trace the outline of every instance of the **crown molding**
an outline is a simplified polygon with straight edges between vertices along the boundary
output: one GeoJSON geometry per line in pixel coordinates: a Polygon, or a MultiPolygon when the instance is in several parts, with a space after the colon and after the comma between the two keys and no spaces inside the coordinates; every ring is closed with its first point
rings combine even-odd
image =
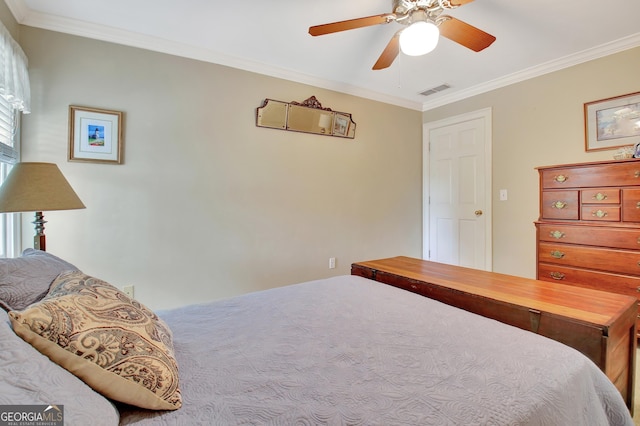
{"type": "Polygon", "coordinates": [[[335,91],[419,111],[422,107],[422,103],[388,95],[354,86],[327,80],[262,63],[239,58],[206,49],[155,37],[102,25],[98,26],[67,18],[33,11],[26,6],[23,0],[5,0],[17,21],[23,25],[109,42],[207,62],[213,63],[260,74],[335,91]]]}
{"type": "Polygon", "coordinates": [[[202,48],[103,25],[98,26],[67,18],[46,14],[31,10],[23,0],[5,0],[16,20],[23,25],[99,40],[217,64],[326,89],[423,112],[493,90],[632,48],[640,46],[640,32],[630,36],[530,68],[447,95],[448,94],[423,102],[416,102],[351,85],[323,79],[259,62],[239,58],[202,48]]]}
{"type": "Polygon", "coordinates": [[[496,89],[567,68],[586,62],[640,46],[640,32],[636,34],[586,50],[555,60],[544,63],[506,76],[471,87],[449,95],[444,95],[434,100],[423,103],[422,111],[423,112],[496,89]]]}
{"type": "Polygon", "coordinates": [[[29,14],[30,10],[24,1],[25,0],[5,0],[5,2],[9,8],[14,17],[21,25],[23,21],[28,14],[29,14]]]}

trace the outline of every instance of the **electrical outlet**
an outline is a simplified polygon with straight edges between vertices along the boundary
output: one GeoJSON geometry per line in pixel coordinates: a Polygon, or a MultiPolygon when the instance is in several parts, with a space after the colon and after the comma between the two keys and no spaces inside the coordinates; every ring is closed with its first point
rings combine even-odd
{"type": "Polygon", "coordinates": [[[123,287],[123,291],[126,295],[132,299],[134,298],[134,286],[132,285],[128,285],[130,286],[125,286],[123,287]]]}
{"type": "Polygon", "coordinates": [[[335,269],[336,265],[336,261],[335,257],[331,257],[330,259],[329,257],[329,269],[335,269]]]}

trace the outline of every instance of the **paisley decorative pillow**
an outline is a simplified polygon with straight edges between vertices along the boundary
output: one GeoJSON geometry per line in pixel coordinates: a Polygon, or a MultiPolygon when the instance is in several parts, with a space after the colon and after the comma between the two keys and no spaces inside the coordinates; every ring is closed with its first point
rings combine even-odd
{"type": "Polygon", "coordinates": [[[48,294],[40,301],[21,311],[10,311],[9,315],[14,332],[52,360],[77,376],[98,392],[111,399],[147,409],[174,410],[182,406],[177,363],[174,356],[171,331],[166,324],[145,306],[127,296],[112,285],[78,271],[71,271],[60,274],[53,283],[48,294]]]}

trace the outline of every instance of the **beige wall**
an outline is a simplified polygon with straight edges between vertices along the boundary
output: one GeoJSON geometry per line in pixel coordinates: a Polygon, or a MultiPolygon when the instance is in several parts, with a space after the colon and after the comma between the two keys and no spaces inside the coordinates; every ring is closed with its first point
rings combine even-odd
{"type": "Polygon", "coordinates": [[[532,79],[425,112],[422,117],[425,123],[488,107],[492,107],[493,119],[493,271],[531,277],[535,277],[535,228],[533,222],[538,218],[539,208],[537,166],[612,159],[615,150],[586,153],[584,146],[584,134],[583,103],[640,91],[638,72],[640,68],[640,47],[532,79]],[[499,201],[498,194],[500,189],[508,189],[509,201],[499,201]]]}
{"type": "Polygon", "coordinates": [[[12,36],[16,41],[19,41],[19,32],[20,26],[15,19],[12,14],[8,7],[4,1],[0,1],[0,20],[3,24],[8,30],[12,36]]]}
{"type": "MultiPolygon", "coordinates": [[[[20,42],[29,58],[32,89],[32,113],[23,119],[23,161],[56,162],[88,208],[84,210],[45,213],[48,251],[69,260],[87,272],[120,286],[135,284],[137,298],[155,308],[170,307],[350,272],[350,262],[397,255],[421,255],[421,113],[398,107],[221,66],[28,27],[20,27],[20,42]],[[67,163],[68,105],[81,105],[125,111],[124,165],[67,163]],[[313,94],[327,107],[352,113],[358,127],[355,140],[303,134],[255,127],[255,110],[265,98],[300,102],[313,94]],[[328,270],[328,257],[337,257],[337,269],[328,270]]],[[[31,247],[32,225],[24,227],[24,246],[31,247]]]]}

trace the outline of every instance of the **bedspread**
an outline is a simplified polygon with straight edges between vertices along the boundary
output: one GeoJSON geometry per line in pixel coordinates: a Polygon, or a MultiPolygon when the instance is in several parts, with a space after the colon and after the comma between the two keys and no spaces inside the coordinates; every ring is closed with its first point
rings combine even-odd
{"type": "Polygon", "coordinates": [[[303,425],[634,425],[622,398],[610,381],[591,361],[574,349],[549,339],[393,287],[355,276],[342,276],[273,289],[206,304],[196,305],[158,313],[172,329],[180,374],[184,407],[172,413],[121,408],[121,424],[152,425],[238,424],[303,425]]]}

